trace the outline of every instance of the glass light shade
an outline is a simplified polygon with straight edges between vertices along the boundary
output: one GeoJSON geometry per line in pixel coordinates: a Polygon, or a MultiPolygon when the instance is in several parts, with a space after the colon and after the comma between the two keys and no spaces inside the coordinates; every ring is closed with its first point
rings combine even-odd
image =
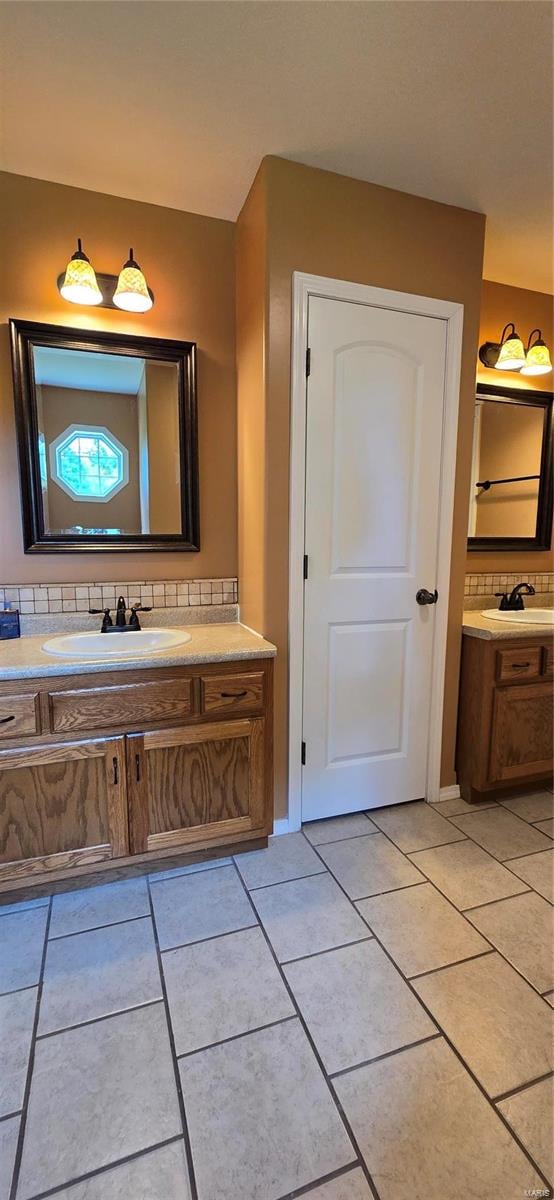
{"type": "Polygon", "coordinates": [[[520,372],[525,375],[539,375],[548,373],[552,371],[552,365],[548,348],[544,342],[539,341],[528,349],[525,363],[520,372]]]}
{"type": "Polygon", "coordinates": [[[73,256],[67,266],[64,281],[60,288],[60,292],[64,299],[73,303],[84,305],[98,305],[102,300],[102,294],[98,285],[93,267],[85,256],[81,257],[73,256]]]}
{"type": "Polygon", "coordinates": [[[497,361],[495,365],[496,370],[517,371],[524,366],[526,361],[524,348],[521,339],[516,335],[509,338],[502,343],[497,361]]]}
{"type": "Polygon", "coordinates": [[[139,266],[135,261],[131,249],[129,259],[125,264],[119,276],[116,290],[113,297],[113,303],[121,309],[132,312],[146,312],[152,307],[153,302],[148,290],[145,278],[139,266]]]}

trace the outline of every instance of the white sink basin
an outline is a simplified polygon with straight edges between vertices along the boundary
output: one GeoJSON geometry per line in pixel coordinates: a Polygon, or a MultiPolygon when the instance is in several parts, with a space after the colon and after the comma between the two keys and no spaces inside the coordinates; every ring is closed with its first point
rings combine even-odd
{"type": "Polygon", "coordinates": [[[58,636],[48,640],[42,646],[43,651],[52,655],[88,659],[105,659],[140,658],[185,644],[191,640],[191,635],[183,630],[150,628],[141,630],[116,633],[85,632],[58,636]]]}
{"type": "Polygon", "coordinates": [[[527,624],[550,625],[554,625],[554,609],[536,608],[528,608],[528,609],[516,611],[500,611],[496,609],[487,610],[483,610],[481,614],[485,617],[490,619],[520,624],[527,624]]]}

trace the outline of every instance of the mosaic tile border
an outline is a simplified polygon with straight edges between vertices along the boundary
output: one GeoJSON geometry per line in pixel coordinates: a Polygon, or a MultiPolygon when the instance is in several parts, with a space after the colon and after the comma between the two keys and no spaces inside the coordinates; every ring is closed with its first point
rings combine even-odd
{"type": "Polygon", "coordinates": [[[235,577],[202,579],[159,581],[136,581],[120,583],[107,582],[83,584],[34,584],[17,585],[7,584],[0,587],[0,609],[6,605],[18,609],[22,615],[38,615],[68,612],[88,612],[89,608],[115,607],[119,595],[123,595],[130,606],[139,602],[145,606],[157,609],[206,605],[228,605],[238,603],[238,581],[235,577]]]}
{"type": "Polygon", "coordinates": [[[464,596],[490,595],[498,591],[509,591],[519,582],[523,580],[530,583],[534,587],[536,592],[541,594],[554,592],[554,572],[527,573],[523,571],[508,573],[470,573],[465,576],[464,596]]]}

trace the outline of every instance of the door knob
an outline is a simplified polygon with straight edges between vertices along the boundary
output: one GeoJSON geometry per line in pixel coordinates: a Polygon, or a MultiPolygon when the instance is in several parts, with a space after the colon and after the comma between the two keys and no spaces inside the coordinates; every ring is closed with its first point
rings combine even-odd
{"type": "Polygon", "coordinates": [[[438,592],[436,588],[433,593],[424,588],[417,590],[416,596],[416,600],[419,605],[429,605],[436,604],[438,600],[438,592]]]}

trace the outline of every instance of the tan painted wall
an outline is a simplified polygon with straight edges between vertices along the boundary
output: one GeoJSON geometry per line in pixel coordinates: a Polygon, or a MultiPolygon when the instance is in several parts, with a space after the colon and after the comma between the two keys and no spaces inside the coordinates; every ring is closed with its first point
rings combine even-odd
{"type": "MultiPolygon", "coordinates": [[[[267,501],[266,533],[260,554],[241,578],[241,615],[250,624],[250,614],[263,612],[262,631],[277,643],[275,744],[277,816],[286,812],[287,744],[287,683],[288,541],[291,296],[292,272],[296,270],[461,302],[465,308],[452,567],[443,740],[442,782],[445,786],[454,780],[454,753],[465,564],[475,376],[485,216],[271,157],[264,160],[238,225],[245,242],[253,209],[259,213],[257,244],[264,243],[260,230],[266,220],[265,259],[268,294],[268,321],[266,331],[265,396],[258,376],[239,378],[239,404],[265,406],[265,423],[258,439],[257,455],[261,489],[264,475],[267,501]]],[[[239,330],[249,304],[260,304],[260,282],[243,270],[246,252],[237,261],[242,308],[238,314],[239,330]]],[[[247,498],[243,493],[239,507],[239,529],[248,523],[247,498]]]]}
{"type": "Polygon", "coordinates": [[[179,424],[176,385],[176,369],[173,365],[146,361],[145,367],[149,490],[149,524],[151,533],[172,533],[181,529],[179,435],[179,424]]]}
{"type": "Polygon", "coordinates": [[[45,435],[48,479],[48,504],[49,528],[52,532],[69,528],[74,525],[119,528],[125,532],[139,532],[140,525],[137,417],[137,401],[134,395],[113,393],[99,393],[93,391],[44,385],[40,388],[41,396],[42,426],[45,435]],[[77,423],[98,425],[108,428],[129,451],[129,483],[112,498],[100,503],[80,502],[68,495],[51,477],[49,448],[52,441],[71,425],[77,423]]]}
{"type": "Polygon", "coordinates": [[[232,223],[5,173],[0,174],[0,448],[0,580],[7,582],[90,581],[235,575],[237,570],[235,345],[234,324],[234,227],[232,223]],[[9,316],[89,329],[101,329],[196,341],[198,345],[201,548],[199,553],[177,553],[94,555],[23,555],[7,320],[9,316]],[[72,252],[78,235],[97,270],[117,273],[132,244],[157,299],[153,309],[142,317],[108,309],[84,309],[65,303],[57,292],[56,279],[72,252]]]}
{"type": "MultiPolygon", "coordinates": [[[[488,340],[498,342],[504,326],[512,320],[524,342],[533,328],[540,327],[552,355],[554,351],[554,296],[513,287],[483,279],[481,294],[479,345],[488,340]]],[[[505,551],[501,552],[471,552],[467,554],[467,572],[522,572],[536,572],[552,570],[554,565],[552,551],[505,551]]],[[[501,372],[485,368],[478,362],[477,381],[489,385],[532,388],[538,390],[552,390],[554,386],[554,376],[525,377],[517,373],[501,372]]]]}

